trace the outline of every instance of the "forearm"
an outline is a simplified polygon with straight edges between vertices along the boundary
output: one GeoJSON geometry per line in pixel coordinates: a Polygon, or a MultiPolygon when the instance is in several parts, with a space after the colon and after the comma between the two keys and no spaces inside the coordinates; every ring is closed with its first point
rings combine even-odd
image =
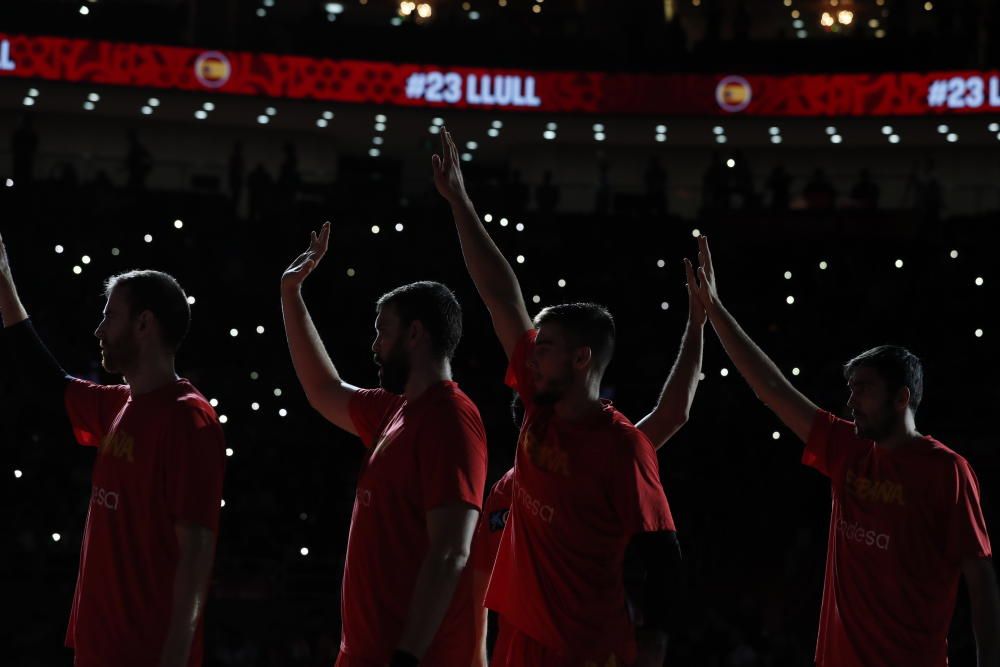
{"type": "Polygon", "coordinates": [[[287,340],[295,372],[307,396],[310,397],[327,385],[341,382],[340,376],[326,351],[321,339],[306,306],[300,290],[296,288],[282,290],[282,311],[287,340]]]}
{"type": "Polygon", "coordinates": [[[419,658],[423,656],[437,632],[450,604],[458,582],[466,565],[467,555],[456,553],[436,553],[430,550],[423,560],[416,581],[407,619],[397,648],[419,658]]]}
{"type": "Polygon", "coordinates": [[[467,197],[450,203],[459,237],[465,264],[481,296],[488,306],[492,304],[520,304],[523,299],[517,278],[512,268],[483,226],[471,201],[467,197]]]}
{"type": "Polygon", "coordinates": [[[214,541],[198,543],[189,547],[182,552],[175,576],[172,595],[172,610],[166,639],[161,656],[160,667],[182,667],[187,666],[193,638],[203,613],[214,550],[214,541]]]}
{"type": "Polygon", "coordinates": [[[973,623],[976,640],[978,657],[978,667],[1000,667],[1000,598],[994,590],[978,596],[970,596],[973,623]]]}
{"type": "Polygon", "coordinates": [[[490,572],[476,569],[472,574],[473,583],[472,590],[472,610],[474,622],[475,644],[475,653],[473,665],[477,667],[486,667],[489,662],[487,652],[487,638],[488,612],[484,605],[485,596],[490,577],[490,572]]]}
{"type": "Polygon", "coordinates": [[[708,309],[709,317],[715,331],[725,351],[741,374],[746,380],[759,399],[769,406],[774,406],[774,397],[780,393],[788,390],[796,391],[774,363],[746,333],[735,319],[721,303],[715,302],[708,309]]]}
{"type": "Polygon", "coordinates": [[[661,446],[687,421],[697,388],[701,371],[704,345],[704,332],[703,325],[689,321],[681,341],[680,350],[654,410],[637,425],[645,433],[657,448],[661,446]]]}
{"type": "Polygon", "coordinates": [[[20,323],[28,319],[28,315],[19,297],[14,282],[5,276],[0,275],[0,319],[4,328],[8,328],[20,323]]]}

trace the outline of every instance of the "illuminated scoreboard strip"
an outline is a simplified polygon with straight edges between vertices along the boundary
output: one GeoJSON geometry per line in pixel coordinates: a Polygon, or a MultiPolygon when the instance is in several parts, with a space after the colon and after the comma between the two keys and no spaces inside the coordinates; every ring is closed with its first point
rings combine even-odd
{"type": "Polygon", "coordinates": [[[434,66],[367,61],[320,59],[295,56],[4,34],[0,32],[0,77],[153,88],[332,102],[412,107],[504,110],[547,113],[799,117],[848,116],[908,116],[990,112],[1000,109],[1000,72],[970,72],[786,75],[622,74],[434,66]]]}

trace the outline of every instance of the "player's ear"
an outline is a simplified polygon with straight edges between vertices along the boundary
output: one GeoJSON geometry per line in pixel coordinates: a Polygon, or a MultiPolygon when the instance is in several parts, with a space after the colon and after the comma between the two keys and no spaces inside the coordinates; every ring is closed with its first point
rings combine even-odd
{"type": "Polygon", "coordinates": [[[576,367],[581,369],[585,368],[590,364],[593,357],[593,352],[591,347],[587,346],[582,346],[575,349],[573,362],[576,367]]]}
{"type": "Polygon", "coordinates": [[[897,393],[895,400],[895,404],[900,411],[904,411],[910,406],[911,396],[910,388],[904,386],[897,393]]]}

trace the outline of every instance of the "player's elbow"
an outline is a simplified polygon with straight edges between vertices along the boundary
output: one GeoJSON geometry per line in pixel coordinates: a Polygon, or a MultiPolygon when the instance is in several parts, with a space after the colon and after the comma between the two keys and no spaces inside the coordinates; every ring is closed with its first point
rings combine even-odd
{"type": "Polygon", "coordinates": [[[435,568],[444,573],[457,575],[463,571],[469,562],[470,550],[468,546],[460,544],[449,544],[445,545],[432,546],[426,557],[430,559],[435,568]]]}

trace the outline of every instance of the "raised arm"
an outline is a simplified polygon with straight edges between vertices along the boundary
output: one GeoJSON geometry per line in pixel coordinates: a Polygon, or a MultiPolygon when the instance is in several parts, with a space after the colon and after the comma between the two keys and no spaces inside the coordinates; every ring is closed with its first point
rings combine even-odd
{"type": "Polygon", "coordinates": [[[794,388],[769,357],[755,344],[721,302],[717,288],[716,279],[707,237],[701,236],[699,240],[699,267],[696,281],[690,278],[696,285],[695,293],[704,305],[710,320],[727,354],[761,401],[765,403],[803,442],[807,441],[818,407],[794,388]]]}
{"type": "Polygon", "coordinates": [[[458,233],[466,266],[480,295],[491,315],[496,333],[509,359],[523,333],[533,327],[516,275],[483,226],[466,191],[459,161],[459,153],[448,130],[442,130],[441,135],[441,155],[433,155],[432,160],[435,185],[438,191],[450,204],[458,233]]]}
{"type": "Polygon", "coordinates": [[[4,328],[9,328],[28,319],[28,315],[19,298],[14,281],[5,245],[0,235],[0,318],[4,328]]]}
{"type": "Polygon", "coordinates": [[[320,234],[312,232],[309,248],[293,261],[281,278],[281,301],[285,331],[295,371],[311,406],[327,419],[344,430],[357,435],[354,425],[349,413],[349,403],[357,388],[343,381],[326,351],[301,294],[301,286],[307,276],[314,270],[329,248],[330,222],[323,224],[320,234]]]}
{"type": "Polygon", "coordinates": [[[707,317],[704,306],[694,292],[693,272],[689,261],[684,259],[688,278],[687,286],[689,305],[689,315],[686,329],[681,340],[680,351],[653,411],[640,420],[636,425],[650,440],[656,449],[662,447],[687,421],[697,388],[702,364],[704,341],[704,326],[707,317]]]}

